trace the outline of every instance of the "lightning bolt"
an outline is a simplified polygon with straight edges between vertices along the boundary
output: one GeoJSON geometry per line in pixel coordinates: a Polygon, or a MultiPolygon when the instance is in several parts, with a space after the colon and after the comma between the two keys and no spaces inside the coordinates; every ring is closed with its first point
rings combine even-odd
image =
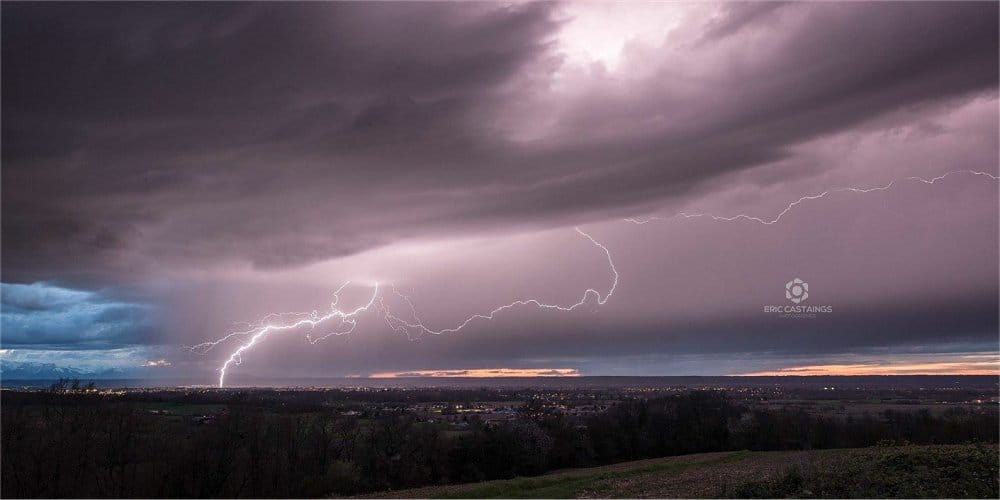
{"type": "Polygon", "coordinates": [[[308,333],[306,337],[309,342],[313,344],[332,335],[345,335],[352,332],[357,324],[357,316],[371,308],[375,303],[379,293],[379,283],[374,283],[372,296],[367,303],[349,311],[345,311],[335,307],[339,301],[339,293],[351,282],[345,282],[334,294],[334,299],[329,313],[322,315],[315,311],[308,313],[307,317],[292,320],[286,323],[273,323],[268,321],[278,318],[293,317],[302,315],[307,313],[285,313],[269,314],[261,321],[266,323],[257,328],[245,331],[231,333],[220,339],[187,347],[194,352],[203,354],[222,343],[239,336],[251,335],[250,339],[233,351],[220,368],[219,387],[224,387],[225,377],[228,368],[232,365],[240,365],[242,361],[242,354],[256,345],[269,335],[273,333],[293,330],[303,327],[314,329],[321,324],[334,320],[339,320],[339,325],[346,325],[345,329],[335,329],[315,339],[308,333]]]}
{"type": "MultiPolygon", "coordinates": [[[[184,345],[183,348],[197,354],[203,355],[207,353],[217,346],[224,343],[233,338],[256,334],[259,330],[274,326],[275,320],[282,322],[289,317],[294,323],[304,317],[314,320],[321,319],[317,311],[311,312],[292,312],[270,313],[266,315],[254,323],[239,323],[248,325],[245,329],[232,332],[221,338],[213,341],[208,341],[193,345],[184,345]]],[[[333,300],[330,305],[331,312],[337,311],[336,307],[339,302],[339,295],[351,282],[346,280],[338,289],[333,292],[333,300]]],[[[327,318],[330,319],[338,316],[334,315],[327,318]]]]}
{"type": "Polygon", "coordinates": [[[497,307],[485,314],[473,314],[453,327],[435,330],[426,326],[419,317],[411,299],[397,290],[393,285],[387,285],[392,293],[403,300],[409,308],[411,320],[405,320],[393,314],[381,296],[378,282],[374,285],[372,295],[367,303],[349,311],[342,310],[337,307],[340,292],[351,283],[346,282],[334,292],[334,299],[328,313],[321,315],[315,311],[308,313],[297,312],[268,314],[248,329],[232,332],[219,339],[183,347],[197,354],[206,354],[214,348],[235,338],[250,337],[246,342],[238,346],[225,361],[220,369],[219,388],[224,387],[226,371],[233,365],[241,365],[243,353],[251,349],[270,334],[290,331],[305,327],[313,330],[322,324],[333,321],[340,327],[315,337],[310,333],[305,337],[312,345],[331,336],[347,335],[357,327],[357,316],[373,308],[380,313],[388,326],[397,333],[405,333],[408,339],[413,340],[424,334],[440,335],[459,331],[477,320],[492,320],[497,314],[509,309],[530,305],[547,310],[572,311],[584,305],[592,296],[598,305],[604,305],[614,292],[618,284],[619,275],[609,249],[581,229],[575,228],[577,232],[605,253],[612,273],[612,282],[607,292],[603,293],[593,288],[586,289],[579,301],[569,305],[549,304],[536,299],[522,299],[497,307]]]}
{"type": "Polygon", "coordinates": [[[411,336],[413,331],[419,332],[417,337],[424,334],[439,335],[458,332],[476,320],[492,320],[499,313],[517,307],[531,305],[543,310],[557,310],[567,312],[575,310],[587,303],[589,298],[594,297],[598,305],[604,305],[613,294],[618,284],[619,274],[615,266],[610,252],[606,247],[580,228],[575,228],[576,232],[586,238],[605,253],[612,275],[612,282],[607,292],[603,295],[597,290],[593,288],[586,289],[578,301],[569,305],[548,304],[536,299],[521,299],[499,306],[484,314],[477,314],[470,316],[455,326],[436,330],[428,327],[417,316],[412,302],[409,297],[401,294],[393,288],[393,293],[401,297],[408,305],[411,312],[412,321],[408,321],[392,314],[386,307],[384,318],[389,327],[398,333],[405,333],[409,339],[415,338],[411,336]]]}
{"type": "MultiPolygon", "coordinates": [[[[408,307],[408,320],[393,313],[386,304],[378,283],[373,286],[373,292],[367,303],[349,311],[338,309],[339,295],[351,282],[346,282],[334,292],[329,312],[323,315],[315,311],[310,313],[296,312],[268,314],[248,328],[230,333],[219,339],[185,347],[196,354],[205,354],[214,348],[235,338],[250,337],[248,341],[238,346],[225,361],[220,369],[219,387],[224,387],[226,371],[233,365],[240,365],[243,353],[251,349],[270,334],[295,330],[309,326],[310,332],[305,338],[311,345],[330,337],[349,334],[355,329],[359,315],[374,308],[382,317],[388,327],[395,332],[404,334],[412,341],[425,334],[438,335],[458,332],[479,320],[489,321],[504,311],[523,306],[533,306],[543,310],[573,311],[585,305],[593,298],[597,305],[604,305],[615,292],[619,281],[619,274],[607,247],[579,228],[575,228],[576,232],[605,253],[613,280],[605,294],[593,288],[586,289],[578,301],[568,305],[550,304],[534,298],[515,300],[486,312],[472,315],[451,327],[432,329],[421,320],[410,297],[400,292],[390,283],[386,287],[408,307]],[[312,332],[319,326],[337,320],[336,328],[314,338],[312,332]]],[[[818,194],[803,196],[792,202],[771,219],[744,214],[722,216],[705,213],[693,213],[681,212],[669,217],[652,216],[628,218],[624,221],[640,225],[677,218],[687,219],[704,217],[723,222],[744,220],[765,225],[775,225],[788,213],[803,203],[824,198],[836,193],[848,192],[861,194],[887,191],[902,182],[918,182],[931,185],[950,176],[962,174],[987,177],[997,182],[1000,178],[987,172],[961,170],[948,172],[931,179],[913,176],[894,180],[883,186],[831,188],[818,194]]]]}
{"type": "Polygon", "coordinates": [[[759,223],[765,225],[772,225],[777,223],[788,213],[803,203],[820,199],[836,193],[848,192],[863,194],[877,192],[888,191],[894,186],[904,181],[917,182],[932,185],[941,180],[953,175],[964,174],[987,177],[995,181],[1000,180],[1000,177],[985,172],[969,170],[961,170],[948,172],[930,179],[914,176],[894,180],[883,186],[865,188],[857,187],[851,187],[833,188],[814,195],[804,196],[790,203],[773,218],[769,219],[743,214],[739,214],[731,216],[721,216],[708,213],[694,213],[680,212],[672,216],[664,217],[654,216],[627,218],[623,220],[635,224],[642,225],[655,221],[664,221],[676,218],[683,218],[688,219],[706,217],[716,221],[729,222],[744,220],[759,223]]]}

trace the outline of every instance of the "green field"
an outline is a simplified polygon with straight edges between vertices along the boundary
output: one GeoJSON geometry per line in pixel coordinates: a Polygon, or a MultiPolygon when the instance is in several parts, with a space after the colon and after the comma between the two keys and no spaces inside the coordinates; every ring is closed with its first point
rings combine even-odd
{"type": "Polygon", "coordinates": [[[378,493],[373,497],[428,498],[677,498],[733,497],[770,498],[779,497],[864,498],[998,498],[998,450],[996,445],[950,445],[946,446],[893,446],[858,449],[775,452],[730,452],[701,454],[646,460],[593,468],[566,470],[530,478],[518,478],[463,485],[440,486],[378,493]]]}

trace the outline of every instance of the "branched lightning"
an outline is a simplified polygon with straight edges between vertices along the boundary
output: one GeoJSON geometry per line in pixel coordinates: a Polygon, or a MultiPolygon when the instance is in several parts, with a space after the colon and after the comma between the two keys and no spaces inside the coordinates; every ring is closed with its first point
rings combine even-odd
{"type": "Polygon", "coordinates": [[[586,289],[579,301],[570,305],[549,304],[536,299],[522,299],[497,307],[485,314],[473,314],[453,327],[435,330],[426,326],[419,317],[411,299],[397,290],[393,285],[387,285],[392,293],[408,305],[410,321],[403,319],[392,313],[380,294],[379,283],[374,284],[372,295],[366,304],[349,311],[338,309],[339,294],[350,282],[344,284],[334,292],[334,299],[327,314],[321,315],[315,311],[308,313],[270,313],[247,329],[230,333],[219,339],[185,347],[196,354],[205,354],[214,348],[235,338],[250,336],[249,340],[237,347],[220,367],[219,387],[224,387],[226,371],[232,365],[241,365],[242,354],[256,345],[271,333],[289,331],[308,326],[311,332],[306,335],[306,341],[314,344],[329,337],[349,334],[356,328],[358,315],[373,308],[381,314],[386,323],[393,331],[406,334],[408,339],[412,340],[424,334],[436,335],[457,332],[476,320],[491,320],[500,312],[520,306],[533,305],[541,309],[553,309],[563,311],[572,311],[584,305],[592,296],[598,305],[604,305],[617,288],[619,275],[608,249],[583,230],[576,228],[577,232],[603,251],[607,257],[613,278],[610,288],[604,294],[593,288],[586,289]],[[312,332],[317,326],[334,321],[337,327],[315,337],[312,332]]]}
{"type": "Polygon", "coordinates": [[[607,292],[603,295],[595,289],[589,288],[583,293],[579,301],[570,305],[546,304],[537,299],[521,299],[497,307],[485,314],[477,314],[470,316],[455,326],[441,329],[432,329],[425,325],[416,314],[413,304],[409,297],[401,294],[393,288],[393,293],[401,297],[409,306],[411,313],[412,320],[408,321],[393,314],[386,308],[384,317],[388,326],[398,333],[405,333],[408,338],[414,338],[411,333],[416,332],[418,336],[425,334],[438,335],[458,332],[476,320],[492,320],[496,314],[512,308],[528,305],[533,305],[541,309],[565,311],[572,311],[586,304],[591,295],[595,298],[598,305],[604,305],[614,292],[618,283],[619,275],[609,250],[587,233],[578,228],[574,228],[578,233],[586,238],[605,253],[613,277],[611,285],[607,292]]]}
{"type": "MultiPolygon", "coordinates": [[[[458,332],[478,320],[493,320],[498,313],[522,306],[533,306],[544,310],[573,311],[585,305],[593,298],[596,305],[605,305],[618,287],[619,274],[607,247],[579,228],[574,228],[578,233],[604,252],[612,275],[611,285],[604,294],[593,288],[586,289],[578,301],[568,305],[550,304],[534,298],[516,300],[494,308],[486,313],[473,314],[451,327],[435,329],[427,326],[418,314],[411,298],[397,290],[391,283],[383,287],[405,304],[408,312],[405,319],[393,313],[380,293],[380,287],[377,282],[367,303],[348,311],[339,308],[339,294],[351,283],[347,281],[334,292],[329,312],[321,315],[316,311],[308,312],[271,313],[244,329],[232,332],[216,340],[185,347],[192,352],[203,355],[220,345],[237,338],[250,338],[232,352],[220,368],[219,386],[224,387],[226,371],[231,366],[241,364],[243,353],[251,349],[272,333],[285,332],[308,327],[307,341],[314,344],[332,336],[346,335],[354,331],[359,315],[373,309],[380,314],[388,327],[395,332],[404,334],[412,341],[426,334],[439,335],[458,332]],[[315,328],[329,324],[331,329],[320,335],[314,337],[315,328]]],[[[818,194],[803,196],[792,202],[771,219],[745,214],[723,216],[706,213],[681,212],[669,217],[652,216],[628,218],[624,221],[640,225],[677,218],[689,219],[705,217],[716,221],[731,222],[742,220],[768,225],[776,224],[788,213],[801,204],[842,192],[861,193],[883,192],[904,181],[919,182],[930,185],[953,175],[964,174],[987,177],[995,181],[1000,178],[987,172],[961,170],[948,172],[930,179],[913,176],[894,180],[883,186],[831,188],[818,194]]]]}
{"type": "MultiPolygon", "coordinates": [[[[205,354],[217,346],[224,343],[233,338],[255,334],[260,330],[274,325],[277,319],[279,325],[289,317],[293,323],[305,318],[315,320],[320,318],[317,311],[310,312],[291,312],[269,313],[254,323],[238,323],[248,325],[243,329],[234,331],[219,339],[188,346],[181,346],[185,349],[198,354],[205,354]]],[[[333,292],[333,300],[330,305],[330,309],[333,315],[326,319],[336,318],[336,307],[339,302],[339,295],[351,282],[347,281],[333,292]]]]}
{"type": "Polygon", "coordinates": [[[708,213],[696,213],[680,212],[674,215],[665,217],[654,216],[627,218],[624,221],[640,225],[655,221],[664,221],[676,218],[683,218],[688,219],[706,217],[716,221],[730,222],[744,220],[759,223],[765,225],[772,225],[777,223],[788,213],[801,204],[810,201],[821,199],[836,193],[849,192],[861,194],[875,192],[887,191],[897,184],[904,181],[920,182],[925,184],[932,185],[941,180],[956,174],[965,174],[988,177],[993,180],[1000,180],[1000,177],[984,172],[969,170],[961,170],[948,172],[939,176],[928,179],[922,177],[912,176],[894,180],[883,186],[872,187],[868,188],[852,187],[833,188],[814,195],[803,196],[790,203],[772,219],[767,219],[745,214],[739,214],[731,216],[721,216],[708,213]]]}
{"type": "Polygon", "coordinates": [[[312,333],[306,334],[306,339],[313,344],[332,335],[344,335],[353,331],[357,324],[357,316],[368,310],[374,305],[379,293],[379,283],[374,283],[372,296],[367,303],[349,311],[345,311],[336,307],[339,301],[339,293],[351,282],[347,282],[334,293],[334,298],[329,313],[321,315],[316,311],[309,313],[274,313],[266,316],[260,321],[262,325],[250,330],[230,333],[220,339],[188,347],[193,352],[203,354],[215,347],[235,337],[251,335],[250,340],[239,346],[226,360],[220,369],[219,386],[223,388],[227,369],[233,364],[237,365],[241,364],[243,353],[256,345],[271,333],[294,330],[303,326],[313,330],[318,326],[330,321],[339,320],[337,324],[342,329],[333,329],[319,337],[313,338],[312,333]],[[276,323],[272,320],[293,317],[289,322],[281,323],[276,323]]]}

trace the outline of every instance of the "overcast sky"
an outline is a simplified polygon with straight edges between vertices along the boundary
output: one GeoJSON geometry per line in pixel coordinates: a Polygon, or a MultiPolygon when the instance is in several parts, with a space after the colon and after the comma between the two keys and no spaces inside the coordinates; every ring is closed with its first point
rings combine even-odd
{"type": "Polygon", "coordinates": [[[220,365],[251,336],[237,335],[202,355],[181,348],[224,336],[273,312],[350,311],[376,298],[352,332],[311,343],[305,337],[346,329],[341,321],[270,333],[243,354],[231,377],[350,376],[433,370],[530,369],[555,373],[660,375],[784,372],[996,372],[998,368],[998,7],[996,3],[274,3],[3,3],[2,8],[2,332],[0,352],[6,376],[65,367],[85,372],[216,380],[220,365]],[[508,303],[528,299],[574,311],[517,305],[443,335],[401,334],[384,321],[386,312],[438,331],[508,303]],[[763,306],[789,306],[785,284],[795,277],[809,283],[809,296],[800,305],[831,306],[813,317],[780,317],[763,306]],[[389,286],[411,298],[414,313],[389,286]],[[868,193],[836,189],[884,187],[868,193]]]}

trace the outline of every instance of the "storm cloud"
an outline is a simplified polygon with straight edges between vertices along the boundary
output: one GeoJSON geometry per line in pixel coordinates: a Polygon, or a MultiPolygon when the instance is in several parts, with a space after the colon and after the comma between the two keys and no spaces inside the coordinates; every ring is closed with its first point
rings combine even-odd
{"type": "Polygon", "coordinates": [[[699,181],[784,158],[790,145],[908,106],[997,87],[995,4],[896,4],[771,5],[758,10],[729,6],[710,23],[696,48],[657,46],[633,49],[637,74],[626,92],[615,91],[623,83],[591,69],[563,93],[541,83],[564,69],[553,46],[561,22],[557,5],[376,4],[163,4],[13,4],[4,7],[4,273],[12,280],[50,279],[54,268],[83,277],[116,267],[124,273],[152,257],[183,260],[243,259],[262,267],[295,265],[345,255],[413,236],[529,224],[542,227],[599,220],[689,193],[699,181]],[[768,21],[766,33],[744,24],[768,21]]]}
{"type": "Polygon", "coordinates": [[[996,183],[957,175],[930,187],[908,185],[886,199],[838,197],[808,206],[801,218],[765,231],[743,224],[627,225],[622,218],[687,210],[773,214],[802,195],[844,185],[880,186],[894,179],[968,169],[997,174],[998,5],[987,2],[644,4],[474,3],[7,3],[3,4],[2,229],[5,346],[16,344],[185,344],[223,332],[234,319],[322,305],[339,279],[394,277],[449,305],[426,313],[445,322],[516,297],[543,295],[572,303],[580,287],[603,286],[605,270],[565,230],[585,224],[613,250],[623,269],[621,297],[594,320],[532,318],[498,326],[472,338],[433,340],[435,348],[355,339],[377,363],[342,367],[347,372],[528,366],[524,360],[649,353],[760,352],[805,356],[898,346],[904,350],[938,343],[982,351],[997,336],[997,218],[996,183]],[[790,279],[807,272],[836,304],[858,304],[835,317],[809,324],[771,321],[757,312],[771,297],[752,290],[790,279]],[[13,328],[15,313],[39,322],[55,305],[36,296],[45,289],[116,290],[110,304],[87,322],[131,326],[88,337],[86,328],[45,320],[46,329],[13,328]],[[156,335],[141,310],[148,305],[173,310],[156,335]],[[492,238],[501,240],[492,260],[461,254],[490,248],[492,238]],[[503,340],[530,329],[537,337],[520,343],[503,340]],[[683,267],[660,279],[643,269],[683,267]],[[475,359],[490,354],[469,367],[449,365],[447,359],[475,359]],[[704,288],[718,279],[733,289],[704,288]],[[879,275],[862,285],[860,271],[879,275]],[[728,260],[711,258],[729,248],[728,260]]]}
{"type": "Polygon", "coordinates": [[[157,332],[153,318],[155,312],[150,308],[141,304],[128,303],[99,293],[67,289],[40,283],[30,285],[16,284],[5,284],[0,289],[3,313],[0,317],[3,333],[3,344],[5,348],[20,349],[110,349],[155,343],[157,332]]]}

